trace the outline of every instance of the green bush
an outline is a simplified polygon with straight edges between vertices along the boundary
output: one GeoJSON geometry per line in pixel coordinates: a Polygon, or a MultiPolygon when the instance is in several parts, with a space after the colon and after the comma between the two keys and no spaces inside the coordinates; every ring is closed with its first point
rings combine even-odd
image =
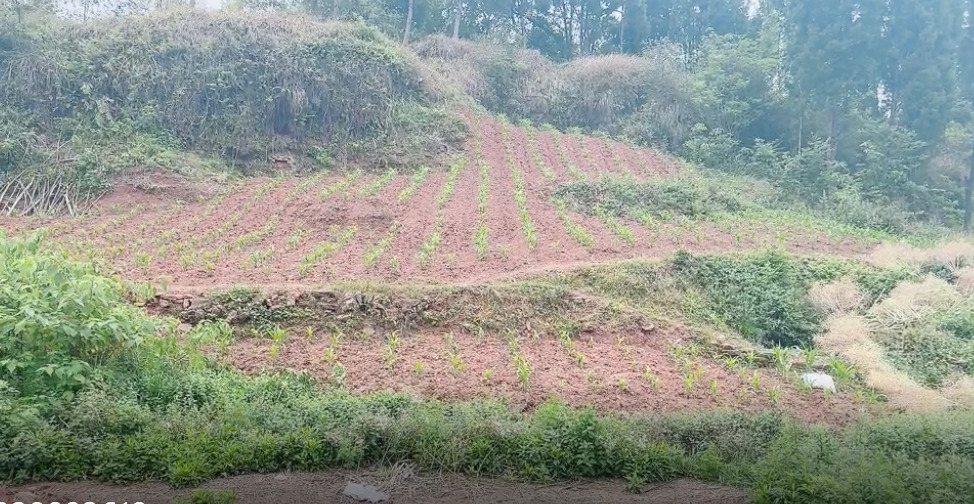
{"type": "Polygon", "coordinates": [[[876,268],[859,268],[854,271],[854,277],[857,284],[862,290],[866,297],[866,307],[870,306],[887,296],[900,282],[919,278],[918,272],[907,268],[882,269],[876,268]]]}
{"type": "Polygon", "coordinates": [[[884,333],[882,342],[891,361],[898,367],[905,370],[923,384],[932,387],[939,387],[952,373],[959,372],[974,375],[974,341],[960,339],[952,334],[936,330],[935,326],[922,324],[884,333]]]}
{"type": "Polygon", "coordinates": [[[198,490],[194,492],[187,498],[177,500],[175,504],[234,504],[237,500],[237,495],[231,492],[221,491],[198,490]]]}
{"type": "Polygon", "coordinates": [[[376,30],[360,24],[324,23],[297,16],[188,12],[183,11],[103,19],[87,23],[57,22],[20,46],[0,74],[0,100],[11,109],[31,114],[29,123],[38,134],[67,138],[100,132],[109,137],[139,133],[169,139],[182,148],[199,151],[237,163],[266,162],[267,152],[286,151],[306,152],[308,145],[326,144],[333,155],[343,160],[351,156],[373,163],[416,163],[439,154],[444,145],[455,145],[464,135],[462,120],[436,109],[441,97],[434,78],[420,61],[376,30]]]}
{"type": "Polygon", "coordinates": [[[809,303],[806,296],[812,280],[821,280],[829,271],[815,272],[797,260],[776,252],[737,257],[713,256],[694,256],[680,251],[673,261],[673,269],[688,285],[699,289],[706,297],[712,310],[731,327],[747,338],[764,345],[800,346],[811,345],[813,336],[821,330],[821,316],[809,303]]]}
{"type": "MultiPolygon", "coordinates": [[[[835,503],[848,504],[870,502],[908,503],[929,502],[966,503],[974,493],[974,461],[969,453],[964,455],[928,452],[918,458],[913,456],[913,450],[892,448],[881,436],[873,436],[879,431],[864,423],[843,434],[821,429],[803,430],[791,429],[777,439],[766,458],[756,465],[754,472],[754,502],[790,504],[835,503]]],[[[913,428],[928,422],[914,417],[901,417],[885,423],[885,433],[902,428],[912,429],[921,444],[924,438],[955,430],[940,423],[926,432],[913,428]]],[[[970,443],[970,431],[966,431],[963,442],[970,443]]],[[[970,419],[965,417],[963,422],[970,426],[970,419]]]]}
{"type": "Polygon", "coordinates": [[[98,275],[94,268],[51,255],[38,253],[43,235],[38,234],[27,240],[8,240],[0,233],[0,380],[28,395],[55,394],[77,390],[88,381],[94,368],[123,353],[134,349],[156,330],[156,323],[123,301],[125,289],[120,283],[98,275]]]}

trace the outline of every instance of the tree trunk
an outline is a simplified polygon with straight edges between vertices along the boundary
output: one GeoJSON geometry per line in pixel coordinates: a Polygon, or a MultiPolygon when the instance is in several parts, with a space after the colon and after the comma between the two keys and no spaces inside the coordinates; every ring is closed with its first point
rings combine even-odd
{"type": "Polygon", "coordinates": [[[408,44],[411,28],[413,17],[413,8],[414,2],[413,0],[409,0],[407,10],[407,16],[403,39],[403,44],[408,44]]]}
{"type": "Polygon", "coordinates": [[[972,193],[974,193],[974,135],[972,135],[972,152],[970,162],[970,171],[966,179],[965,193],[964,232],[971,232],[972,210],[972,193]]]}
{"type": "Polygon", "coordinates": [[[620,6],[620,17],[619,30],[620,44],[619,48],[620,50],[620,54],[625,54],[625,40],[624,36],[625,16],[625,6],[624,4],[620,6]]]}
{"type": "Polygon", "coordinates": [[[454,18],[452,38],[455,40],[459,40],[459,32],[460,28],[461,16],[462,0],[455,0],[454,11],[454,18]]]}
{"type": "Polygon", "coordinates": [[[831,162],[835,161],[836,157],[837,145],[838,124],[836,106],[829,106],[828,115],[828,128],[827,151],[827,160],[831,162]]]}

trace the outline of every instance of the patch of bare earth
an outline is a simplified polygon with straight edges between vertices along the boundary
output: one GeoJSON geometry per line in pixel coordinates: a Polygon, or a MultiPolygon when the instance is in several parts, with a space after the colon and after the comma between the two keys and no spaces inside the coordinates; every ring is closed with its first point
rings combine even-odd
{"type": "Polygon", "coordinates": [[[493,479],[475,478],[452,474],[426,474],[414,472],[407,464],[371,470],[341,470],[311,473],[253,474],[213,480],[195,489],[175,489],[163,483],[148,483],[126,486],[117,486],[92,482],[31,484],[19,487],[0,487],[0,501],[11,502],[18,496],[39,502],[143,502],[147,504],[168,504],[187,497],[195,490],[201,489],[234,493],[238,504],[262,504],[274,502],[352,504],[357,502],[341,494],[348,481],[377,486],[391,496],[387,503],[448,504],[511,504],[528,502],[558,504],[605,503],[631,504],[650,502],[661,504],[742,504],[748,502],[748,493],[743,490],[684,479],[646,486],[641,494],[634,494],[626,491],[624,482],[615,480],[566,482],[541,485],[493,479]]]}
{"type": "Polygon", "coordinates": [[[227,357],[236,368],[254,374],[280,367],[310,372],[326,383],[335,384],[334,362],[329,360],[329,347],[345,370],[344,387],[356,393],[395,392],[423,398],[451,401],[498,398],[528,410],[553,397],[575,407],[593,406],[602,411],[669,412],[722,409],[756,412],[779,409],[805,421],[844,425],[864,414],[845,393],[825,397],[822,393],[799,390],[794,381],[768,369],[732,371],[705,357],[694,358],[689,365],[677,361],[667,349],[673,338],[658,330],[648,334],[629,335],[620,340],[617,334],[593,333],[575,339],[575,352],[570,352],[555,338],[545,336],[520,338],[518,346],[531,371],[526,384],[520,380],[508,342],[496,335],[475,336],[464,332],[452,333],[457,353],[452,355],[445,330],[401,336],[394,360],[390,358],[386,333],[344,338],[335,349],[329,338],[319,337],[313,340],[295,336],[285,343],[272,361],[270,339],[246,338],[236,341],[227,357]],[[686,384],[688,375],[692,375],[692,385],[686,384]]]}

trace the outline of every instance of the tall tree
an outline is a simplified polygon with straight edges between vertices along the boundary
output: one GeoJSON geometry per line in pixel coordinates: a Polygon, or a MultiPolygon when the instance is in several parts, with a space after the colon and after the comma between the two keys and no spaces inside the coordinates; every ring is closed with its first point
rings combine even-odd
{"type": "Polygon", "coordinates": [[[652,37],[650,23],[647,10],[647,0],[625,0],[621,7],[619,26],[619,40],[617,41],[620,52],[634,54],[640,53],[652,37]]]}
{"type": "Polygon", "coordinates": [[[882,80],[883,100],[881,107],[892,125],[901,125],[915,131],[919,139],[931,145],[939,141],[949,120],[949,113],[955,104],[956,76],[956,54],[961,26],[955,21],[963,16],[963,11],[955,0],[930,0],[919,2],[912,0],[889,0],[882,30],[882,80]]]}
{"type": "Polygon", "coordinates": [[[797,94],[807,104],[826,111],[827,155],[830,161],[835,159],[839,128],[840,113],[843,108],[871,95],[875,96],[877,82],[876,71],[878,64],[875,51],[885,9],[885,0],[836,0],[829,2],[798,0],[789,0],[784,5],[785,13],[790,25],[788,31],[787,52],[791,74],[795,82],[797,94]]]}
{"type": "MultiPolygon", "coordinates": [[[[968,100],[974,101],[974,0],[964,0],[964,10],[961,19],[962,36],[960,45],[959,56],[960,91],[968,100]]],[[[974,193],[974,134],[972,134],[972,144],[970,162],[970,170],[965,182],[965,197],[964,230],[970,233],[972,224],[972,215],[974,211],[972,207],[972,193],[974,193]]]]}
{"type": "Polygon", "coordinates": [[[459,39],[460,28],[463,8],[463,4],[462,0],[454,0],[453,7],[453,21],[452,38],[455,40],[459,39]]]}
{"type": "Polygon", "coordinates": [[[743,0],[671,0],[667,14],[668,25],[665,38],[678,43],[683,47],[687,60],[691,60],[697,55],[705,37],[709,34],[722,35],[744,33],[748,25],[747,12],[743,0]]]}

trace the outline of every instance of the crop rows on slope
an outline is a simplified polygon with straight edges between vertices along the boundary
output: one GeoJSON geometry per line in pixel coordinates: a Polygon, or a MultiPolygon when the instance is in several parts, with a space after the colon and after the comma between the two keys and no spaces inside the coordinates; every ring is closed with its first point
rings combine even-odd
{"type": "MultiPolygon", "coordinates": [[[[283,283],[356,278],[414,278],[436,280],[481,280],[527,271],[623,258],[670,255],[677,250],[720,251],[781,245],[801,251],[852,251],[857,245],[839,236],[810,235],[802,226],[748,221],[728,222],[668,218],[637,209],[621,214],[613,207],[600,205],[581,212],[555,193],[573,183],[592,184],[610,174],[623,184],[656,176],[633,160],[644,153],[627,146],[537,130],[524,130],[483,117],[477,119],[467,154],[456,156],[451,166],[443,168],[420,167],[411,173],[384,172],[373,175],[357,171],[303,178],[252,179],[206,198],[185,203],[115,198],[81,219],[45,221],[61,247],[74,256],[100,260],[127,277],[193,285],[259,282],[283,283]],[[614,150],[625,166],[616,166],[614,150]]],[[[15,233],[39,225],[39,220],[5,220],[15,233]]]]}

